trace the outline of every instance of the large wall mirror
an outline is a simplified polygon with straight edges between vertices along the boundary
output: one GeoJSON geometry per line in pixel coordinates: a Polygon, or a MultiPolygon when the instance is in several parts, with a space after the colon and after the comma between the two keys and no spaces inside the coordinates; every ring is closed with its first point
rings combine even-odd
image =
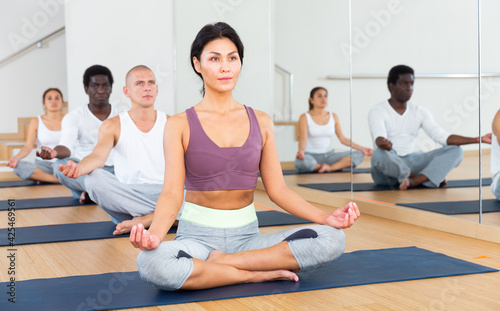
{"type": "MultiPolygon", "coordinates": [[[[498,57],[498,51],[500,51],[500,45],[496,39],[500,25],[500,22],[495,14],[500,8],[498,1],[490,0],[482,0],[480,3],[480,52],[480,58],[482,73],[480,99],[480,111],[479,120],[482,132],[485,133],[492,131],[492,123],[495,115],[500,107],[500,60],[498,57]]],[[[489,186],[485,186],[482,190],[482,212],[479,221],[485,225],[500,226],[500,212],[489,212],[489,210],[496,201],[495,196],[489,186]]],[[[483,145],[481,149],[482,153],[481,162],[482,170],[482,174],[488,177],[492,177],[491,164],[490,159],[493,157],[492,152],[493,146],[483,145]]]]}
{"type": "MultiPolygon", "coordinates": [[[[415,82],[411,101],[428,109],[436,122],[449,133],[478,138],[481,129],[482,135],[491,132],[491,122],[498,108],[499,92],[495,92],[499,85],[499,61],[495,54],[497,44],[494,35],[499,23],[493,14],[499,5],[493,1],[481,1],[481,11],[479,1],[403,1],[380,0],[376,1],[352,1],[352,82],[353,140],[366,144],[372,143],[367,117],[369,109],[374,105],[391,97],[386,83],[388,72],[394,65],[405,64],[415,69],[415,82]],[[480,88],[479,69],[480,61],[482,74],[480,88]],[[479,55],[480,42],[483,44],[479,55]]],[[[454,201],[471,201],[466,204],[472,209],[470,214],[441,215],[445,217],[496,226],[500,225],[500,213],[480,213],[487,200],[495,199],[488,185],[483,185],[480,193],[479,187],[451,188],[438,191],[432,190],[377,192],[361,192],[354,194],[362,200],[374,200],[391,204],[454,201]]],[[[447,175],[447,180],[459,180],[485,178],[491,177],[490,166],[490,144],[481,144],[482,157],[479,144],[463,145],[464,157],[461,163],[447,175]]],[[[420,130],[416,148],[425,152],[440,147],[420,130]]],[[[353,174],[353,182],[372,182],[371,175],[353,174]]]]}

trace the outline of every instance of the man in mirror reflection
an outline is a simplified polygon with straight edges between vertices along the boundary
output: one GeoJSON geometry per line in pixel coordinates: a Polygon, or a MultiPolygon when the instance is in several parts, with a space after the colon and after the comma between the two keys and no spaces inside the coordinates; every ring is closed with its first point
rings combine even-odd
{"type": "Polygon", "coordinates": [[[375,147],[371,160],[371,174],[375,184],[398,186],[400,190],[404,190],[421,185],[431,188],[438,188],[446,185],[446,177],[449,172],[460,164],[463,158],[463,151],[459,146],[467,144],[479,143],[480,139],[483,143],[491,143],[491,133],[480,137],[467,137],[448,133],[435,122],[433,117],[428,109],[410,101],[414,88],[414,71],[411,67],[404,65],[397,65],[390,70],[387,83],[391,96],[388,100],[378,103],[370,109],[368,116],[369,126],[375,147]],[[415,151],[418,134],[420,127],[433,140],[443,147],[427,152],[415,151]]]}

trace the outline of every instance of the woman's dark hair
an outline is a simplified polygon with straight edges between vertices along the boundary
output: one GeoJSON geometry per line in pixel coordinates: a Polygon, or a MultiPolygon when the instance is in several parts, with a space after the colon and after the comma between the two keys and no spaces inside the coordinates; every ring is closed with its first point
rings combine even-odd
{"type": "Polygon", "coordinates": [[[101,65],[94,65],[88,68],[87,68],[84,74],[83,79],[83,83],[85,87],[89,87],[90,78],[97,75],[104,75],[108,76],[109,83],[110,83],[112,87],[114,80],[111,72],[108,68],[101,65]]]}
{"type": "Polygon", "coordinates": [[[323,87],[314,87],[310,92],[310,98],[308,99],[309,109],[310,110],[312,110],[314,107],[312,103],[311,104],[311,100],[314,96],[317,91],[321,90],[325,90],[327,93],[328,95],[328,91],[323,87]]]}
{"type": "Polygon", "coordinates": [[[47,93],[51,91],[55,91],[59,93],[61,97],[61,100],[63,100],[63,95],[61,91],[57,88],[48,88],[48,89],[44,91],[42,98],[42,103],[46,102],[45,101],[45,97],[47,93]]]}
{"type": "MultiPolygon", "coordinates": [[[[242,42],[239,36],[233,28],[226,23],[222,22],[217,22],[219,23],[205,25],[198,33],[191,46],[190,60],[193,69],[198,76],[203,80],[201,73],[197,72],[193,60],[194,56],[199,62],[203,50],[206,45],[213,40],[226,38],[232,41],[235,45],[240,59],[241,65],[243,65],[244,51],[244,47],[242,42]]],[[[201,92],[204,97],[205,91],[204,84],[201,92]]]]}
{"type": "Polygon", "coordinates": [[[387,85],[390,91],[389,85],[390,83],[395,84],[398,80],[401,74],[410,74],[414,75],[414,71],[411,67],[404,65],[398,65],[391,68],[391,69],[389,73],[387,81],[387,85]]]}

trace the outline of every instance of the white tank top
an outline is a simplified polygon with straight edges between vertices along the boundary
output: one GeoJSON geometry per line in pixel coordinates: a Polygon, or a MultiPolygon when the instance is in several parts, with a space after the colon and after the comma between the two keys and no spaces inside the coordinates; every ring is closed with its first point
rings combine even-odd
{"type": "Polygon", "coordinates": [[[491,153],[490,160],[490,164],[491,174],[493,178],[500,172],[500,147],[496,136],[492,133],[491,153]]]}
{"type": "MultiPolygon", "coordinates": [[[[53,131],[48,129],[45,125],[41,117],[42,116],[38,116],[37,145],[37,150],[41,152],[41,146],[46,146],[52,149],[59,144],[59,143],[61,136],[61,131],[53,131]]],[[[57,159],[52,159],[50,160],[44,160],[47,161],[53,162],[57,159]]],[[[37,158],[41,160],[43,159],[39,158],[37,158]]]]}
{"type": "Polygon", "coordinates": [[[325,153],[330,151],[331,147],[332,139],[335,133],[335,122],[332,113],[329,113],[330,117],[328,123],[324,125],[319,125],[314,122],[312,118],[307,111],[305,114],[307,118],[308,132],[307,142],[305,152],[314,153],[325,153]]]}
{"type": "Polygon", "coordinates": [[[165,125],[167,120],[166,114],[160,111],[156,111],[157,116],[156,121],[153,127],[149,132],[145,133],[139,130],[127,112],[123,112],[119,114],[121,130],[119,139],[115,147],[114,164],[115,175],[120,182],[127,184],[163,184],[165,165],[163,146],[163,137],[165,125]]]}

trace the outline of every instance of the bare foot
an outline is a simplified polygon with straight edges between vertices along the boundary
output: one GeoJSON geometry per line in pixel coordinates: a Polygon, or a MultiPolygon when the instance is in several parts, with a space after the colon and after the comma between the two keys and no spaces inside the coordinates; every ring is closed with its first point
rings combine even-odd
{"type": "Polygon", "coordinates": [[[117,225],[114,232],[113,231],[113,235],[120,235],[128,233],[131,231],[132,227],[141,224],[143,225],[146,230],[151,224],[153,218],[153,214],[152,213],[144,216],[140,216],[134,217],[130,220],[126,220],[122,222],[117,225]]]}
{"type": "MultiPolygon", "coordinates": [[[[152,213],[142,216],[137,216],[130,220],[126,220],[118,224],[115,229],[113,233],[113,235],[120,235],[125,234],[130,232],[133,226],[140,224],[141,224],[147,229],[151,225],[153,218],[153,213],[152,213]]],[[[177,227],[178,223],[177,219],[172,226],[173,227],[177,227]]]]}
{"type": "Polygon", "coordinates": [[[87,192],[82,192],[80,197],[79,202],[81,204],[86,204],[94,202],[90,199],[90,198],[87,192]]]}
{"type": "Polygon", "coordinates": [[[443,187],[447,185],[447,180],[446,179],[440,183],[439,186],[439,187],[443,187]]]}
{"type": "Polygon", "coordinates": [[[327,172],[329,171],[329,167],[328,164],[324,163],[322,164],[321,165],[321,166],[318,171],[318,173],[322,173],[327,172]]]}
{"type": "Polygon", "coordinates": [[[408,178],[404,178],[399,187],[400,190],[408,190],[406,189],[410,186],[410,182],[408,178]]]}
{"type": "Polygon", "coordinates": [[[254,276],[248,281],[252,283],[255,282],[278,281],[277,280],[293,281],[296,282],[299,280],[298,276],[294,273],[290,271],[286,270],[277,270],[273,271],[256,271],[254,272],[254,276]]]}

